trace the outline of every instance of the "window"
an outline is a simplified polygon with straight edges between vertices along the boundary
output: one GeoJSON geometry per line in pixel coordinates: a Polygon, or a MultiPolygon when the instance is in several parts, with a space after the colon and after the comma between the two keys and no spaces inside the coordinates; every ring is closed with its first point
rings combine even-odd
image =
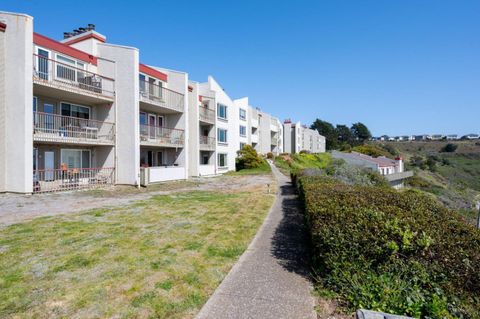
{"type": "Polygon", "coordinates": [[[61,149],[61,163],[66,164],[69,169],[78,168],[91,168],[91,157],[90,150],[70,149],[61,149]]]}
{"type": "Polygon", "coordinates": [[[227,120],[227,106],[224,105],[219,103],[217,106],[217,114],[218,118],[222,119],[227,120]]]}
{"type": "Polygon", "coordinates": [[[85,74],[82,70],[85,68],[85,64],[81,62],[77,62],[77,61],[60,55],[56,55],[57,59],[56,76],[58,78],[73,81],[84,82],[85,74]]]}
{"type": "Polygon", "coordinates": [[[227,143],[227,130],[218,128],[217,131],[217,138],[220,144],[221,143],[227,143]]]}
{"type": "Polygon", "coordinates": [[[210,154],[207,152],[201,152],[201,165],[209,165],[210,158],[210,154]]]}
{"type": "Polygon", "coordinates": [[[88,107],[61,102],[61,115],[64,116],[80,118],[85,119],[89,119],[90,117],[90,108],[88,107]]]}
{"type": "Polygon", "coordinates": [[[240,142],[240,150],[244,149],[243,148],[246,144],[247,143],[240,142]]]}
{"type": "Polygon", "coordinates": [[[239,113],[241,121],[242,120],[246,120],[246,110],[244,109],[240,109],[239,113]]]}
{"type": "Polygon", "coordinates": [[[38,102],[37,97],[34,96],[33,99],[33,112],[37,112],[37,105],[38,103],[37,104],[37,100],[38,102]]]}
{"type": "Polygon", "coordinates": [[[146,79],[145,75],[141,74],[139,74],[139,82],[140,92],[145,92],[146,90],[146,84],[145,86],[146,79]]]}
{"type": "Polygon", "coordinates": [[[242,126],[241,124],[240,129],[240,136],[246,136],[246,126],[242,126]]]}
{"type": "Polygon", "coordinates": [[[218,166],[222,168],[227,167],[228,165],[227,158],[227,154],[221,153],[219,153],[218,156],[218,166]]]}
{"type": "Polygon", "coordinates": [[[140,119],[139,119],[140,121],[140,125],[147,125],[147,114],[143,112],[140,112],[140,117],[139,115],[140,119]]]}
{"type": "Polygon", "coordinates": [[[157,166],[160,166],[164,164],[163,152],[162,151],[158,151],[157,154],[157,166]]]}

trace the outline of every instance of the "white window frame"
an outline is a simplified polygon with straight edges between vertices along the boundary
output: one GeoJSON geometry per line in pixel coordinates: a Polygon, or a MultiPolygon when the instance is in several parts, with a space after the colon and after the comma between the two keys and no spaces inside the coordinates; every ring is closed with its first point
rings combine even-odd
{"type": "Polygon", "coordinates": [[[243,125],[240,125],[239,128],[239,135],[242,137],[246,137],[247,133],[247,127],[243,125]],[[244,128],[244,133],[242,133],[242,128],[244,128]]]}
{"type": "Polygon", "coordinates": [[[224,145],[228,144],[228,130],[226,129],[221,128],[217,128],[217,139],[219,144],[224,144],[224,145]],[[220,131],[224,131],[225,132],[224,136],[225,134],[225,141],[221,141],[220,138],[220,131]]]}
{"type": "Polygon", "coordinates": [[[166,119],[164,115],[157,115],[157,126],[160,127],[166,127],[166,119]],[[162,122],[162,126],[159,125],[160,121],[160,119],[162,119],[161,122],[162,122]]]}
{"type": "Polygon", "coordinates": [[[217,103],[217,118],[222,120],[227,121],[228,119],[228,106],[221,103],[217,103]],[[219,106],[223,106],[225,111],[224,114],[225,112],[225,117],[220,116],[220,112],[219,114],[221,107],[219,106]]]}
{"type": "Polygon", "coordinates": [[[166,162],[165,159],[165,153],[162,149],[161,151],[157,151],[156,154],[157,156],[155,160],[156,160],[157,167],[160,166],[164,166],[164,164],[163,163],[166,162]],[[158,162],[159,154],[161,154],[162,162],[162,163],[161,163],[158,162]]]}
{"type": "Polygon", "coordinates": [[[241,108],[239,110],[239,116],[240,120],[246,121],[247,117],[247,111],[245,109],[241,108]],[[244,114],[244,117],[242,117],[242,110],[244,114]]]}
{"type": "MultiPolygon", "coordinates": [[[[87,108],[89,110],[88,112],[89,116],[89,120],[92,119],[92,111],[90,106],[78,104],[77,103],[73,103],[65,101],[60,101],[60,104],[58,109],[59,115],[62,115],[62,104],[69,104],[71,106],[73,105],[87,108]]],[[[69,117],[74,117],[71,114],[71,110],[70,113],[69,117]]]]}
{"type": "MultiPolygon", "coordinates": [[[[55,62],[65,66],[66,65],[68,65],[74,68],[75,80],[73,81],[78,82],[78,70],[88,71],[86,67],[87,63],[83,61],[80,62],[79,60],[64,54],[55,53],[55,62]],[[74,62],[74,65],[70,65],[70,64],[63,61],[59,61],[58,57],[65,59],[70,60],[74,62]],[[83,65],[80,68],[79,64],[83,65]]],[[[54,73],[55,79],[63,80],[67,80],[64,78],[58,77],[57,74],[57,68],[55,67],[54,73]]]]}
{"type": "Polygon", "coordinates": [[[35,71],[37,72],[37,76],[39,76],[39,56],[40,58],[39,50],[44,50],[42,51],[48,52],[47,65],[48,70],[47,71],[47,75],[48,81],[52,80],[51,68],[52,68],[50,60],[52,60],[52,51],[43,47],[39,46],[36,46],[35,48],[36,56],[37,54],[35,61],[35,71]]]}
{"type": "MultiPolygon", "coordinates": [[[[94,168],[92,166],[92,153],[90,149],[75,149],[61,148],[60,151],[60,161],[61,165],[63,163],[67,164],[64,161],[64,151],[76,151],[80,152],[80,154],[85,151],[89,153],[90,165],[89,169],[90,168],[94,168]]],[[[83,169],[82,160],[82,156],[80,156],[80,168],[79,166],[78,169],[83,169]]]]}
{"type": "Polygon", "coordinates": [[[34,96],[33,97],[32,103],[34,103],[33,108],[33,112],[37,112],[38,110],[38,97],[34,96]]]}
{"type": "Polygon", "coordinates": [[[228,154],[226,153],[218,153],[218,167],[221,168],[227,168],[228,166],[228,154]],[[224,156],[224,164],[222,167],[220,164],[220,157],[223,156],[224,156]]]}

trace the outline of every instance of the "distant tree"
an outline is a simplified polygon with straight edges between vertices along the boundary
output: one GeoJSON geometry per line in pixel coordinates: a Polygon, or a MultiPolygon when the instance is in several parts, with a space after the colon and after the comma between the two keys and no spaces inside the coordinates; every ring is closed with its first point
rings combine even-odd
{"type": "Polygon", "coordinates": [[[351,125],[351,132],[353,136],[356,140],[363,141],[361,142],[371,139],[372,135],[367,126],[360,122],[358,122],[351,125]]]}
{"type": "Polygon", "coordinates": [[[345,125],[337,125],[335,129],[339,141],[343,143],[347,143],[351,145],[353,140],[353,136],[350,129],[345,125]]]}
{"type": "Polygon", "coordinates": [[[441,152],[455,152],[458,147],[458,145],[451,143],[449,143],[445,145],[441,150],[441,152]]]}
{"type": "Polygon", "coordinates": [[[312,129],[316,129],[321,135],[325,136],[326,140],[326,149],[329,150],[335,149],[338,145],[338,136],[334,126],[330,123],[317,118],[313,123],[310,128],[312,129]]]}

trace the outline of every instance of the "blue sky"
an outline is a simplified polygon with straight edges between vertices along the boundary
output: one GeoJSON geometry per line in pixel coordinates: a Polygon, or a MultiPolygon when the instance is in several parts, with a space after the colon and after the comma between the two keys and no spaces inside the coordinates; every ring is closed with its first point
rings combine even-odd
{"type": "Polygon", "coordinates": [[[213,75],[233,98],[249,96],[251,104],[282,119],[289,118],[309,124],[316,118],[347,125],[359,121],[364,122],[375,135],[388,134],[454,133],[463,134],[480,131],[480,1],[397,0],[264,1],[47,1],[1,0],[0,10],[27,13],[35,17],[35,31],[60,40],[63,32],[91,23],[97,24],[97,31],[107,36],[107,42],[140,47],[142,62],[188,72],[193,80],[204,81],[208,75],[213,75]]]}

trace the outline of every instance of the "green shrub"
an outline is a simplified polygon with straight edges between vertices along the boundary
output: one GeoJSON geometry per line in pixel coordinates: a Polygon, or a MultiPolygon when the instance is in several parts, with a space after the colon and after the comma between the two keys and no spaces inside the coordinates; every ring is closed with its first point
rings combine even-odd
{"type": "Polygon", "coordinates": [[[449,143],[445,145],[441,150],[441,152],[446,152],[450,153],[455,152],[458,147],[458,145],[451,143],[449,143]]]}
{"type": "Polygon", "coordinates": [[[343,184],[328,176],[301,176],[298,181],[300,196],[304,200],[306,219],[310,229],[313,251],[314,272],[319,276],[319,285],[335,292],[350,310],[364,308],[417,317],[434,318],[480,318],[479,298],[480,284],[480,232],[466,223],[456,214],[446,209],[433,199],[416,191],[406,191],[400,192],[386,188],[343,184]]]}
{"type": "Polygon", "coordinates": [[[250,145],[247,144],[240,150],[237,153],[238,156],[236,160],[236,168],[237,170],[257,168],[261,166],[264,162],[262,158],[258,155],[257,151],[250,145]]]}
{"type": "Polygon", "coordinates": [[[353,151],[371,156],[376,157],[383,156],[391,158],[394,156],[381,147],[369,144],[365,144],[363,145],[357,146],[351,149],[353,151]]]}

